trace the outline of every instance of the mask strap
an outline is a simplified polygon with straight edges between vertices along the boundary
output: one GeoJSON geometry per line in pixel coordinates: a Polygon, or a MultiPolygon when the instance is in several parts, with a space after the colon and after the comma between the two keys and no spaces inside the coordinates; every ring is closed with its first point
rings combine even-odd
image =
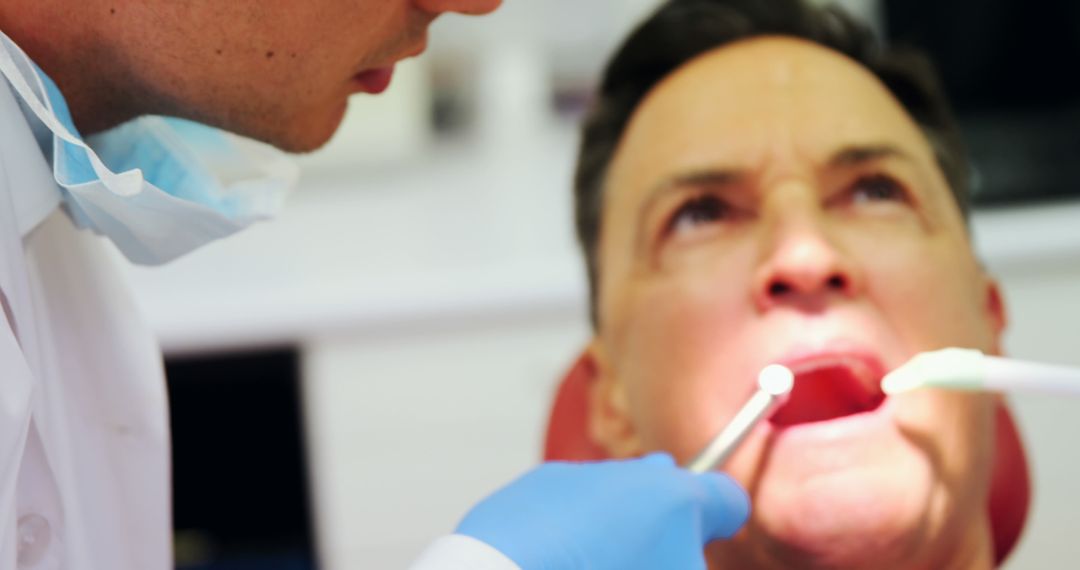
{"type": "Polygon", "coordinates": [[[118,174],[113,172],[105,166],[95,152],[82,140],[71,133],[57,118],[50,105],[48,109],[35,94],[24,76],[19,71],[11,54],[12,50],[18,54],[32,70],[32,63],[28,56],[4,33],[0,31],[0,40],[7,45],[0,48],[0,71],[8,80],[17,93],[42,123],[64,142],[85,150],[95,174],[113,192],[123,196],[133,195],[141,191],[143,180],[141,171],[137,169],[118,174]]]}

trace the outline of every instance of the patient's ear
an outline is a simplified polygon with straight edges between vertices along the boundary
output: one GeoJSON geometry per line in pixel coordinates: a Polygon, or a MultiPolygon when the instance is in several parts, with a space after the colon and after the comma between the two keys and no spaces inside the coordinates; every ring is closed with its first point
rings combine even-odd
{"type": "Polygon", "coordinates": [[[624,384],[614,375],[600,341],[594,338],[584,353],[585,367],[590,377],[588,395],[588,436],[592,442],[604,450],[612,458],[627,458],[642,455],[642,448],[630,414],[628,397],[624,384]]]}
{"type": "Polygon", "coordinates": [[[985,276],[985,304],[984,308],[993,336],[993,354],[1002,354],[1002,337],[1008,323],[1007,310],[1001,289],[997,281],[991,277],[985,276]]]}

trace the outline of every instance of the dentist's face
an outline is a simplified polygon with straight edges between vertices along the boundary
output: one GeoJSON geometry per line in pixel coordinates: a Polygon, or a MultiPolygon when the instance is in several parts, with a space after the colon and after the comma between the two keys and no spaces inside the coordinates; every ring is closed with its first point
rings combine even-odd
{"type": "Polygon", "coordinates": [[[995,352],[1003,318],[997,291],[974,259],[961,215],[924,136],[898,102],[868,71],[837,53],[794,39],[758,38],[709,52],[679,69],[654,88],[635,112],[608,171],[599,252],[599,331],[591,350],[599,372],[592,408],[592,436],[616,456],[666,449],[684,463],[729,421],[753,391],[758,370],[771,362],[785,363],[798,374],[791,404],[758,428],[726,467],[750,491],[755,514],[736,541],[712,545],[709,559],[718,567],[940,567],[963,546],[971,555],[990,556],[985,510],[992,444],[992,403],[989,398],[929,391],[885,399],[879,389],[880,376],[921,350],[960,345],[995,352]]]}
{"type": "Polygon", "coordinates": [[[443,13],[484,14],[495,10],[502,0],[187,0],[152,0],[130,3],[111,3],[95,0],[106,17],[108,35],[116,41],[115,67],[126,69],[138,86],[135,93],[156,113],[173,114],[218,126],[295,151],[313,150],[325,143],[339,126],[350,95],[360,93],[377,94],[387,87],[394,64],[424,50],[428,26],[443,13]]]}

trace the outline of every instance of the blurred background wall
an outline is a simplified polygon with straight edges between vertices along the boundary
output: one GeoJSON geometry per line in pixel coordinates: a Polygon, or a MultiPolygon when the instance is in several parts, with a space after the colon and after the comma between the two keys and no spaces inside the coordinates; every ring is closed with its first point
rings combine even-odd
{"type": "MultiPolygon", "coordinates": [[[[342,130],[326,149],[301,159],[306,175],[281,217],[159,269],[132,268],[137,294],[167,353],[173,407],[178,567],[187,569],[264,568],[402,568],[432,539],[449,531],[473,502],[537,462],[553,386],[588,338],[584,277],[572,233],[570,185],[579,117],[605,57],[656,0],[509,0],[495,16],[477,20],[449,17],[435,25],[428,54],[401,66],[392,89],[380,98],[355,98],[342,130]]],[[[978,249],[1004,286],[1012,320],[1006,347],[1014,356],[1080,365],[1080,122],[1068,42],[1058,37],[1035,63],[1040,16],[1076,26],[1079,20],[1069,1],[1022,8],[1019,2],[848,2],[842,3],[896,41],[919,42],[938,51],[982,174],[974,226],[978,249]],[[1023,88],[1006,90],[1011,74],[1037,63],[1044,72],[1025,71],[1023,88]],[[1027,46],[1028,59],[1002,57],[1009,45],[1027,46]],[[1021,12],[1032,24],[1027,37],[1017,31],[1021,12]]],[[[1072,483],[1080,479],[1080,458],[1074,442],[1080,423],[1076,402],[1026,397],[1015,401],[1035,472],[1035,510],[1010,569],[1057,567],[1080,556],[1080,542],[1071,537],[1080,501],[1072,483]]]]}

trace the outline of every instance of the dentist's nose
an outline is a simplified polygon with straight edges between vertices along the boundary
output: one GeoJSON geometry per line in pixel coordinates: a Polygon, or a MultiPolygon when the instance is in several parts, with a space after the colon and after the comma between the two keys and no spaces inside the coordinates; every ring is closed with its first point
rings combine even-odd
{"type": "Polygon", "coordinates": [[[823,223],[815,213],[799,213],[785,216],[776,222],[766,243],[763,260],[756,275],[754,297],[758,309],[763,311],[782,306],[810,312],[822,311],[831,303],[855,296],[861,285],[858,273],[854,266],[828,235],[823,223]]]}
{"type": "Polygon", "coordinates": [[[503,0],[414,0],[417,7],[422,10],[431,14],[436,15],[450,12],[468,15],[483,15],[488,14],[496,10],[501,4],[503,0]]]}

